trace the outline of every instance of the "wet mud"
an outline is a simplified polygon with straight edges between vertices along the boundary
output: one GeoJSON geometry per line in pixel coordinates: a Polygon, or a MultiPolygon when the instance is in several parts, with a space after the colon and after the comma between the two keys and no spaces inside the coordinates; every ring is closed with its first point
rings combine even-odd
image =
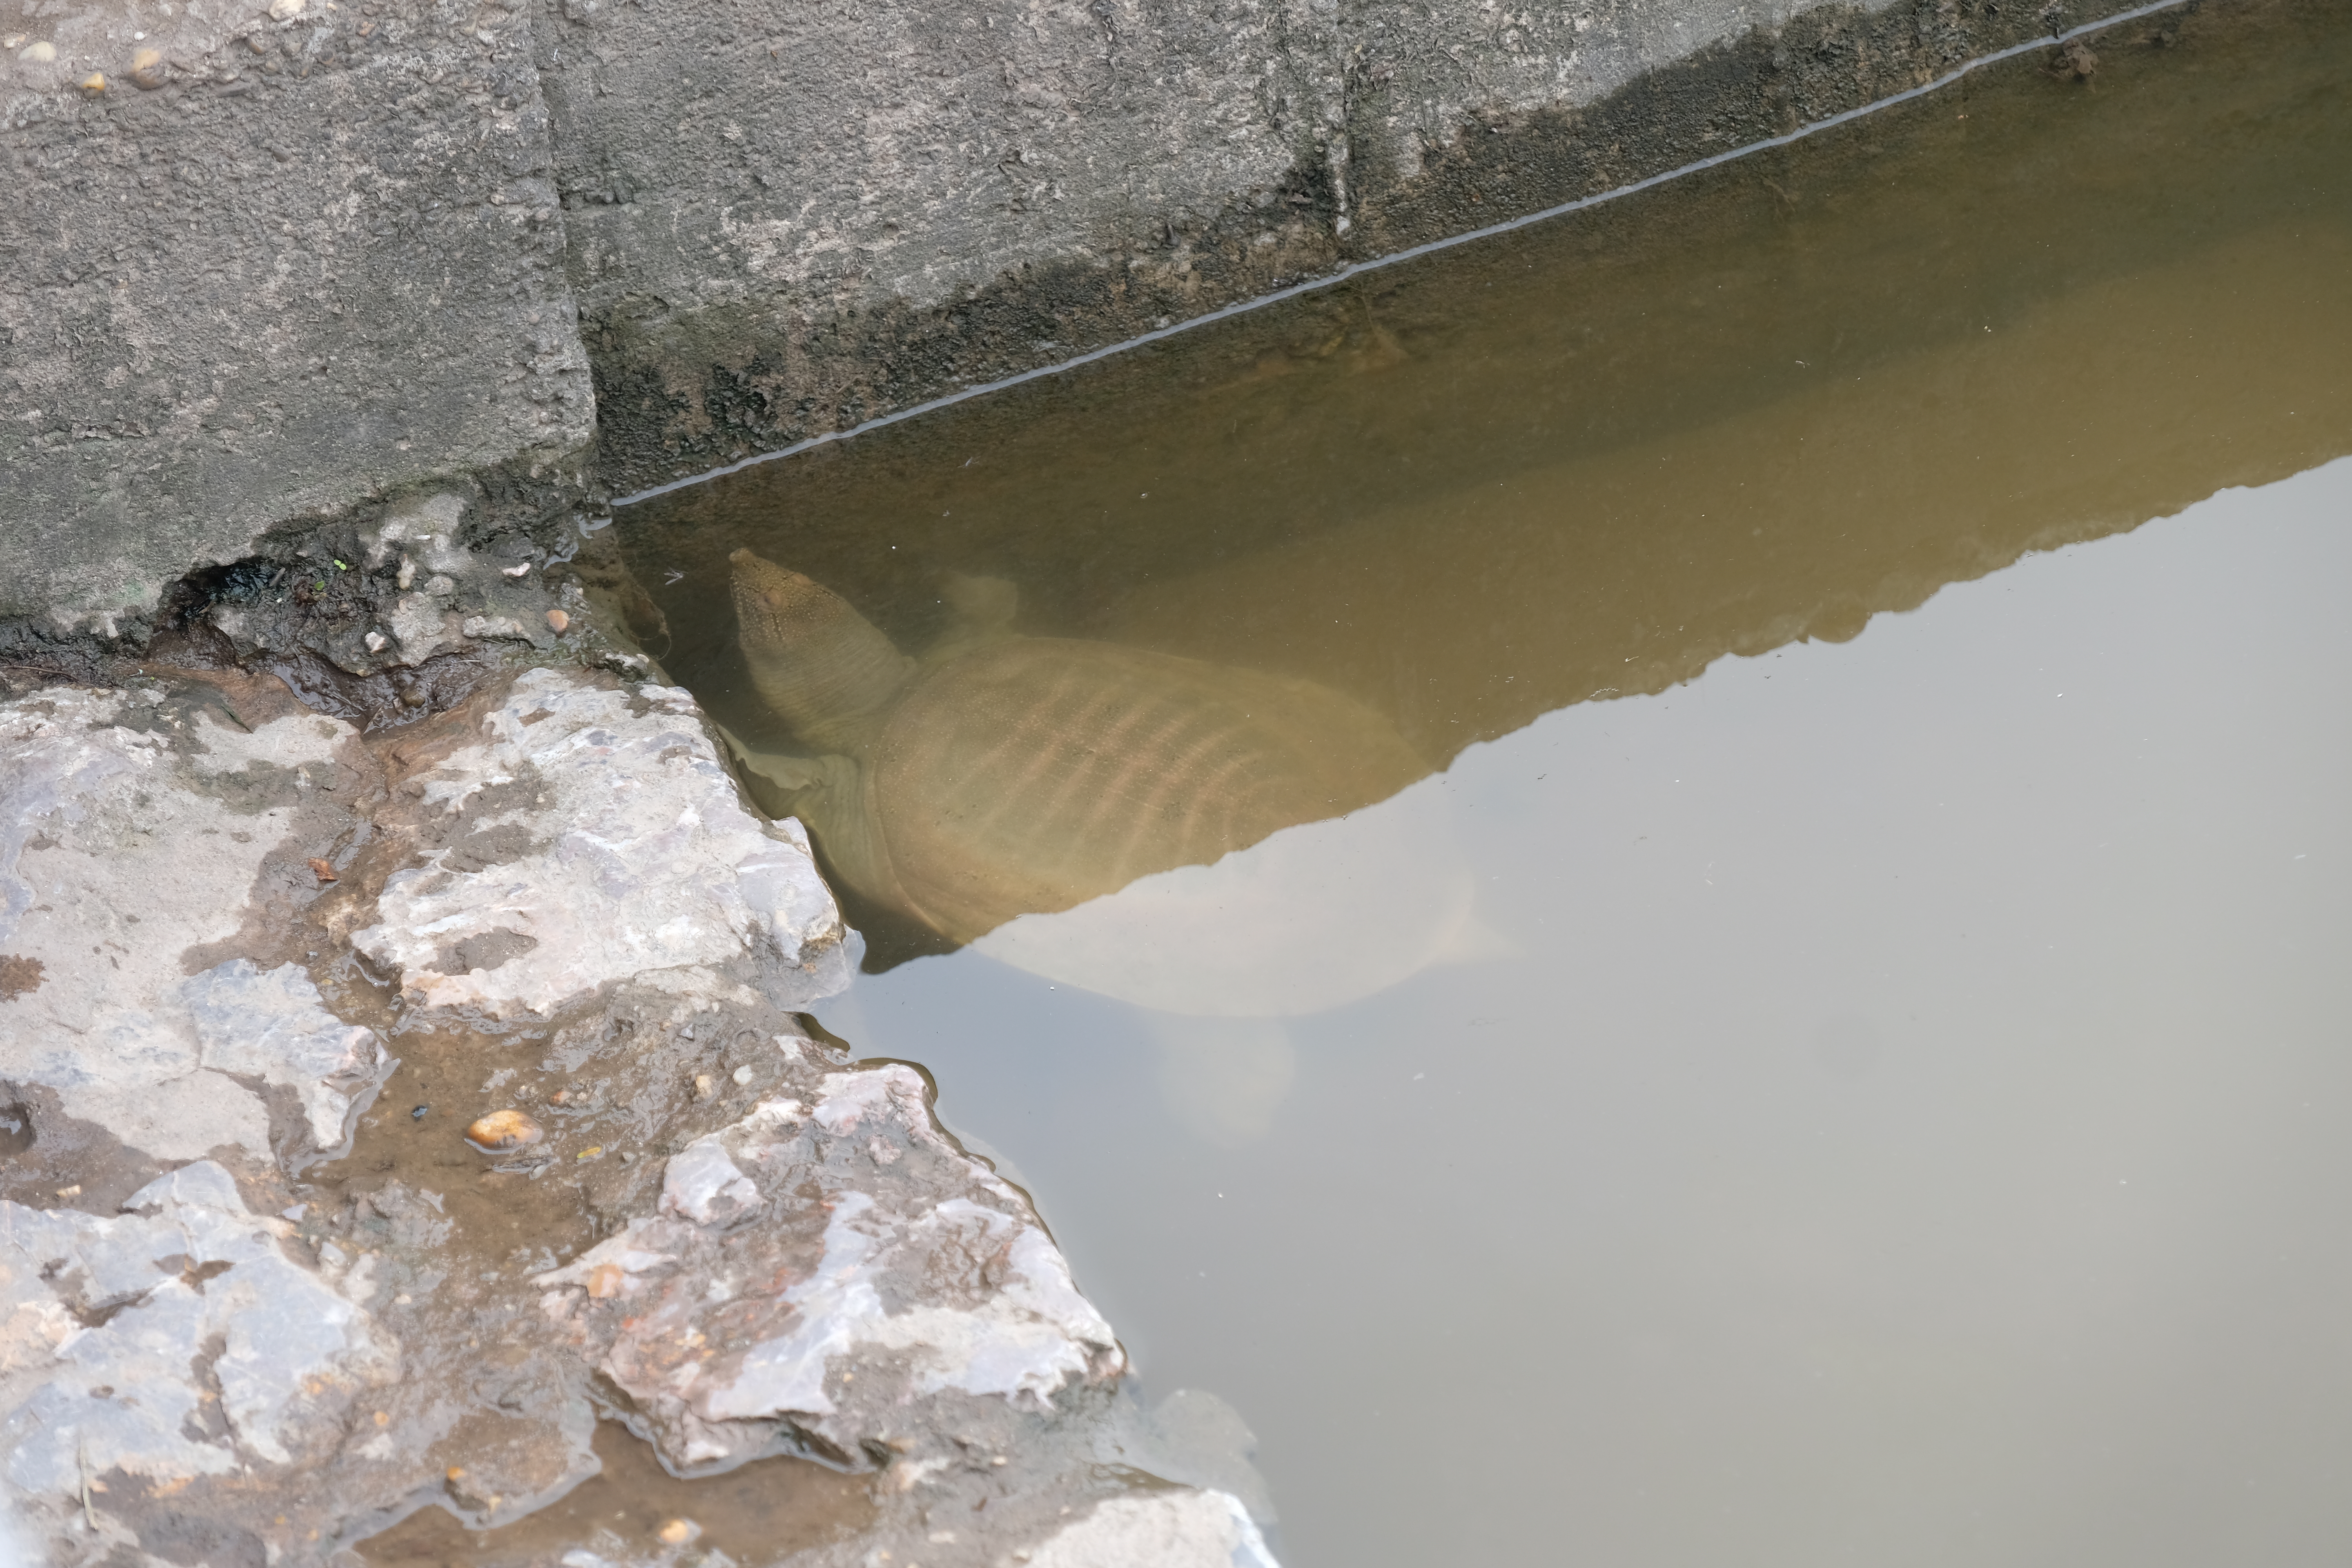
{"type": "Polygon", "coordinates": [[[602,1468],[558,1501],[512,1524],[490,1531],[469,1530],[440,1508],[425,1510],[364,1543],[359,1554],[373,1568],[534,1568],[579,1549],[658,1559],[716,1552],[746,1568],[784,1561],[799,1552],[854,1534],[873,1518],[868,1479],[839,1474],[806,1460],[775,1459],[754,1462],[717,1479],[684,1481],[667,1473],[649,1448],[615,1422],[600,1426],[593,1447],[602,1468]]]}

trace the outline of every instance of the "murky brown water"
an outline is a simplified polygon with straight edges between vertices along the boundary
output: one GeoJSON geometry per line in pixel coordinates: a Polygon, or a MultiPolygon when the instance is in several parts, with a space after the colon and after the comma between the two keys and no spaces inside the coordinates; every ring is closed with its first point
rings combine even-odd
{"type": "Polygon", "coordinates": [[[725,555],[745,545],[828,583],[909,651],[946,627],[942,571],[1012,580],[1025,634],[1095,639],[1311,680],[1379,713],[1438,772],[1343,825],[1267,840],[1310,845],[1280,973],[1105,966],[1103,935],[1181,942],[1201,906],[1181,899],[1010,953],[1036,975],[867,908],[874,973],[819,1016],[862,1050],[926,1063],[950,1123],[1027,1184],[1154,1390],[1213,1389],[1255,1424],[1293,1568],[1469,1561],[2137,1563],[2326,1560],[2352,1536],[2347,1155],[2352,636],[2338,605],[2352,557],[2352,27],[2323,8],[2278,7],[2259,28],[2194,17],[2167,47],[2114,37],[2087,88],[2017,68],[1790,151],[624,512],[650,647],[752,746],[789,749],[735,653],[725,555]],[[1366,890],[1402,865],[1466,900],[1461,926],[1334,1000],[1287,982],[1359,963],[1386,906],[1366,890]]]}

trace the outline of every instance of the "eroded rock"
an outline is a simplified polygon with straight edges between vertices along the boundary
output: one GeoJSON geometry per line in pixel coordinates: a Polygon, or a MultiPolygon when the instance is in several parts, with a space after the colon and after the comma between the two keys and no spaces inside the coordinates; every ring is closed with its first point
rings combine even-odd
{"type": "Polygon", "coordinates": [[[848,982],[856,947],[797,828],[749,810],[686,693],[571,668],[501,676],[460,707],[391,734],[363,735],[243,678],[155,680],[116,692],[52,687],[1,706],[0,1129],[16,1152],[0,1193],[0,1505],[63,1562],[355,1563],[357,1544],[451,1517],[465,1528],[530,1531],[532,1562],[728,1562],[692,1523],[693,1483],[677,1481],[677,1536],[635,1538],[549,1508],[596,1470],[599,1415],[622,1421],[677,1470],[700,1474],[761,1460],[828,1470],[820,1509],[770,1563],[992,1564],[1024,1552],[1166,1564],[1265,1560],[1249,1510],[1269,1518],[1231,1412],[1141,1413],[1111,1329],[1082,1297],[1027,1200],[940,1129],[916,1071],[853,1062],[791,1010],[848,982]],[[467,1140],[496,1114],[536,1136],[467,1140]]]}
{"type": "Polygon", "coordinates": [[[56,687],[0,710],[0,948],[19,981],[0,1010],[0,1077],[54,1089],[67,1114],[108,1127],[129,1146],[164,1159],[191,1160],[227,1147],[268,1158],[271,1124],[260,1085],[285,1085],[300,1104],[299,1135],[314,1153],[341,1146],[352,1104],[369,1089],[383,1058],[376,1036],[326,1011],[316,985],[298,966],[231,960],[185,973],[186,963],[236,937],[259,906],[317,886],[306,858],[328,849],[351,816],[331,797],[350,784],[351,726],[303,711],[244,729],[225,709],[171,702],[159,688],[108,692],[56,687]]]}
{"type": "Polygon", "coordinates": [[[0,1405],[9,1411],[0,1422],[0,1468],[16,1489],[58,1513],[60,1500],[79,1499],[91,1478],[119,1472],[157,1487],[290,1463],[338,1440],[352,1398],[394,1375],[397,1360],[362,1310],[283,1250],[291,1226],[249,1213],[226,1170],[200,1161],[149,1184],[112,1219],[0,1203],[0,1405]]]}
{"type": "Polygon", "coordinates": [[[477,1007],[494,1017],[543,1016],[601,985],[661,973],[683,987],[716,985],[718,966],[752,956],[782,1001],[797,1005],[846,984],[845,930],[797,823],[767,824],[748,812],[683,689],[647,686],[627,693],[615,681],[574,671],[530,669],[479,719],[479,733],[411,775],[403,787],[419,803],[420,833],[443,840],[417,866],[393,874],[378,903],[379,921],[352,938],[357,950],[398,972],[400,984],[427,1005],[477,1007]]]}
{"type": "MultiPolygon", "coordinates": [[[[945,1139],[931,1123],[923,1082],[909,1068],[825,1074],[812,1109],[792,1100],[765,1100],[730,1127],[695,1141],[667,1162],[657,1214],[642,1216],[563,1268],[541,1275],[547,1313],[625,1394],[670,1462],[683,1468],[725,1463],[771,1450],[779,1421],[825,1459],[866,1468],[928,1422],[922,1402],[947,1392],[1004,1399],[1012,1407],[1046,1415],[1065,1385],[1115,1380],[1126,1363],[1108,1323],[1076,1290],[1066,1267],[1024,1196],[945,1139]]],[[[778,1047],[797,1058],[800,1043],[780,1039],[778,1047]]]]}

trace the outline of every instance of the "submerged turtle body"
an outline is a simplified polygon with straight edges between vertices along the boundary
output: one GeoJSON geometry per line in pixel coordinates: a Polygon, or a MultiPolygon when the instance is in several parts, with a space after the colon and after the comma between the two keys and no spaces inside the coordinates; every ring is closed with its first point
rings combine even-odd
{"type": "MultiPolygon", "coordinates": [[[[960,594],[967,623],[922,662],[908,659],[835,595],[744,551],[733,557],[742,648],[759,690],[802,742],[829,754],[810,760],[745,754],[748,765],[783,791],[782,805],[808,824],[836,872],[860,892],[960,942],[971,942],[1021,917],[1065,911],[1179,868],[1209,866],[1295,826],[1343,816],[1397,793],[1429,771],[1386,719],[1360,703],[1312,682],[1104,642],[1011,635],[1009,587],[968,582],[960,594]]],[[[1118,995],[1118,975],[1090,972],[1064,977],[1118,995]]]]}
{"type": "Polygon", "coordinates": [[[1019,637],[968,653],[918,676],[890,715],[866,760],[866,809],[880,825],[906,904],[941,933],[966,942],[1024,913],[1063,910],[1162,870],[1212,863],[1292,825],[1339,816],[1393,793],[1427,771],[1388,724],[1369,710],[1315,684],[1100,642],[1019,637]]]}

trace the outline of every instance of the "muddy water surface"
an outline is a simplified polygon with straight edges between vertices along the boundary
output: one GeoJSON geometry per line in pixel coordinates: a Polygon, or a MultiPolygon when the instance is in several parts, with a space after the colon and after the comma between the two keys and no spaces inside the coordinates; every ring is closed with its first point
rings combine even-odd
{"type": "MultiPolygon", "coordinates": [[[[1153,1390],[1213,1389],[1253,1422],[1293,1568],[1509,1559],[1637,1563],[2148,1563],[2322,1560],[2351,1535],[2351,1150],[2352,826],[2352,28],[2319,9],[2276,8],[2258,28],[2204,16],[2109,37],[2087,86],[2022,66],[1780,154],[629,510],[621,523],[650,647],[748,742],[789,751],[736,657],[724,556],[745,545],[832,584],[911,652],[949,625],[942,572],[990,573],[1019,587],[1023,633],[1105,640],[1316,681],[1385,715],[1431,773],[1327,834],[1362,892],[1320,904],[1334,931],[1363,918],[1409,821],[1467,899],[1462,929],[1361,995],[1319,1011],[1160,994],[1146,1008],[863,910],[874,971],[819,1016],[859,1050],[925,1063],[950,1123],[1027,1184],[1153,1390]]],[[[1291,963],[1341,966],[1357,949],[1308,927],[1291,963]]]]}

